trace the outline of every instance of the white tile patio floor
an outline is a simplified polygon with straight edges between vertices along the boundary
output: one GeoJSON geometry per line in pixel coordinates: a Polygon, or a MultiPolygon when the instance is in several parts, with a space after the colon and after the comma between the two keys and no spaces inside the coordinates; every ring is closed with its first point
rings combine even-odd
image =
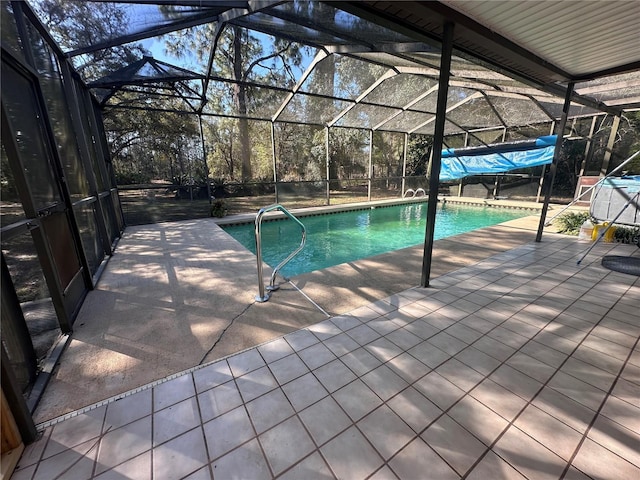
{"type": "Polygon", "coordinates": [[[640,277],[613,272],[599,265],[603,254],[638,255],[640,250],[631,246],[601,245],[578,267],[575,261],[587,246],[573,239],[549,234],[541,244],[528,244],[435,279],[429,289],[411,289],[216,362],[168,378],[39,426],[43,431],[41,439],[27,448],[12,479],[272,479],[429,479],[548,479],[639,479],[640,470],[640,277]]]}

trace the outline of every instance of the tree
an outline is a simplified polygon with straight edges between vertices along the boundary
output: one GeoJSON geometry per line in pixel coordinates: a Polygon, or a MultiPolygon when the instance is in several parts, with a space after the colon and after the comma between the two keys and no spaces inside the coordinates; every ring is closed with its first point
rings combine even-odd
{"type": "MultiPolygon", "coordinates": [[[[35,11],[59,45],[66,51],[92,46],[121,35],[128,30],[129,19],[126,11],[115,3],[107,2],[91,2],[60,0],[36,0],[33,4],[35,11]]],[[[147,53],[141,44],[126,44],[100,50],[79,56],[73,57],[74,67],[88,81],[97,79],[122,67],[136,60],[142,55],[147,53]]]]}
{"type": "Polygon", "coordinates": [[[373,157],[374,177],[398,177],[402,176],[403,155],[404,145],[404,135],[400,133],[382,132],[374,132],[373,139],[373,157]]]}
{"type": "MultiPolygon", "coordinates": [[[[214,178],[234,182],[238,181],[240,143],[239,128],[240,118],[214,117],[206,116],[203,120],[204,134],[207,147],[207,161],[209,169],[214,178]]],[[[265,121],[252,121],[248,123],[249,135],[249,149],[251,153],[253,178],[271,182],[273,178],[270,123],[265,121]]]]}
{"type": "Polygon", "coordinates": [[[425,176],[427,173],[427,168],[433,144],[433,138],[426,135],[413,134],[409,136],[408,146],[406,172],[406,176],[425,176]]]}
{"type": "Polygon", "coordinates": [[[276,127],[276,152],[278,180],[288,182],[320,180],[325,176],[326,167],[325,138],[325,132],[324,128],[317,126],[286,123],[278,123],[276,127]]]}
{"type": "MultiPolygon", "coordinates": [[[[224,109],[231,109],[234,115],[238,117],[237,128],[237,147],[233,150],[239,153],[241,176],[243,181],[250,181],[254,175],[251,158],[250,123],[248,117],[251,111],[255,111],[264,100],[260,91],[252,87],[251,83],[271,85],[290,88],[297,80],[292,70],[301,64],[303,56],[301,46],[290,41],[255,33],[239,26],[227,24],[224,28],[217,41],[213,67],[215,75],[227,79],[228,90],[221,92],[221,95],[210,95],[208,99],[215,113],[224,113],[224,109]],[[231,98],[230,103],[223,100],[227,95],[231,98]]],[[[180,32],[167,36],[165,44],[167,51],[179,57],[183,57],[192,51],[200,62],[205,63],[210,51],[210,46],[214,39],[214,26],[210,25],[187,32],[180,32]]],[[[229,160],[231,174],[235,173],[235,161],[229,160]]],[[[170,7],[166,7],[165,12],[170,11],[170,7]]],[[[215,88],[210,89],[215,93],[215,88]]]]}
{"type": "Polygon", "coordinates": [[[115,172],[119,184],[149,183],[153,180],[161,180],[179,184],[204,182],[206,178],[202,157],[199,130],[196,116],[166,112],[159,112],[148,110],[129,110],[112,108],[105,110],[104,122],[115,172]]]}
{"type": "MultiPolygon", "coordinates": [[[[161,180],[179,184],[204,182],[206,178],[199,129],[196,115],[179,115],[167,112],[153,112],[151,108],[170,111],[185,109],[181,99],[156,95],[153,87],[131,87],[113,96],[109,104],[130,107],[143,107],[137,110],[106,107],[104,115],[105,127],[117,180],[121,184],[149,183],[153,180],[161,180]]],[[[39,0],[35,5],[36,11],[56,40],[66,51],[89,46],[123,35],[129,30],[128,23],[130,19],[125,8],[110,2],[86,2],[62,0],[39,0]]],[[[74,57],[75,66],[86,80],[102,78],[148,54],[141,44],[125,44],[74,57]]]]}
{"type": "MultiPolygon", "coordinates": [[[[613,150],[611,169],[615,168],[636,152],[640,150],[640,111],[626,112],[622,117],[618,132],[618,138],[613,150]]],[[[623,167],[623,171],[630,175],[640,175],[640,155],[623,167]]]]}
{"type": "Polygon", "coordinates": [[[330,179],[348,179],[363,178],[367,175],[369,139],[369,131],[360,129],[348,128],[334,128],[330,130],[329,153],[330,160],[329,165],[330,179]]]}
{"type": "Polygon", "coordinates": [[[213,120],[207,119],[204,123],[205,136],[208,141],[208,147],[207,148],[209,169],[213,177],[233,181],[235,178],[235,151],[237,140],[237,123],[235,119],[218,117],[213,120]]]}

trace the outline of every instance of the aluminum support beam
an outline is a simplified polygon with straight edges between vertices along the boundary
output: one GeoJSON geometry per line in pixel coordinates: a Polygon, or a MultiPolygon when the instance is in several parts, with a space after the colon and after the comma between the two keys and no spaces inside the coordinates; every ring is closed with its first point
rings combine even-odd
{"type": "Polygon", "coordinates": [[[205,178],[207,190],[207,196],[209,204],[213,203],[212,202],[212,198],[211,185],[209,179],[209,170],[207,160],[206,142],[205,141],[203,128],[202,121],[202,115],[198,114],[199,127],[203,158],[203,162],[205,171],[205,178]]]}
{"type": "Polygon", "coordinates": [[[70,58],[76,56],[90,53],[129,43],[135,42],[171,33],[175,31],[186,29],[213,22],[218,21],[219,14],[206,12],[205,13],[194,15],[190,17],[173,22],[161,27],[152,27],[137,33],[127,34],[105,41],[96,43],[92,45],[65,52],[65,55],[70,58]]]}
{"type": "Polygon", "coordinates": [[[275,129],[275,125],[273,121],[270,124],[271,141],[272,157],[272,163],[274,183],[275,203],[279,203],[278,185],[277,164],[276,150],[275,129]]]}
{"type": "MultiPolygon", "coordinates": [[[[471,95],[447,109],[446,108],[446,112],[443,112],[443,119],[445,114],[475,99],[482,97],[482,93],[476,92],[471,95]]],[[[416,133],[420,129],[433,122],[437,122],[437,116],[424,122],[415,127],[407,132],[410,134],[416,133]]],[[[438,90],[438,101],[440,98],[440,93],[441,85],[439,85],[438,90]]],[[[450,76],[450,72],[447,72],[447,78],[451,77],[450,76]]],[[[448,93],[448,84],[447,86],[446,93],[448,93]]],[[[466,131],[468,131],[462,127],[459,127],[462,128],[466,131]]],[[[434,135],[435,133],[435,126],[434,128],[434,135]]]]}
{"type": "Polygon", "coordinates": [[[416,98],[412,100],[407,104],[400,110],[386,118],[378,124],[373,127],[373,130],[378,130],[387,123],[395,118],[409,109],[414,105],[438,89],[434,86],[421,94],[416,98]]]}
{"type": "Polygon", "coordinates": [[[429,171],[429,197],[427,207],[427,215],[422,270],[421,287],[429,287],[432,260],[437,202],[438,198],[439,178],[441,167],[441,157],[445,125],[445,118],[447,107],[448,88],[452,55],[454,25],[448,22],[444,25],[440,73],[434,134],[431,167],[429,171]]]}
{"type": "Polygon", "coordinates": [[[0,359],[2,391],[4,394],[19,431],[21,438],[24,443],[29,443],[34,442],[37,436],[37,431],[33,419],[24,399],[20,388],[13,372],[10,361],[6,353],[3,345],[0,345],[1,358],[0,359]]]}
{"type": "MultiPolygon", "coordinates": [[[[501,181],[504,175],[505,174],[499,174],[495,176],[493,192],[493,197],[494,199],[498,196],[500,195],[501,181]]],[[[503,130],[502,135],[501,142],[505,142],[506,138],[506,132],[507,134],[506,125],[503,130]]]]}
{"type": "Polygon", "coordinates": [[[304,83],[311,74],[317,65],[317,64],[327,57],[327,52],[323,50],[320,50],[309,65],[300,78],[297,83],[272,116],[270,121],[275,122],[293,98],[294,96],[300,89],[304,83]]]}
{"type": "Polygon", "coordinates": [[[198,112],[201,114],[207,102],[207,93],[209,84],[212,76],[213,64],[214,57],[216,53],[219,40],[223,30],[224,25],[220,21],[216,25],[213,41],[211,45],[208,61],[207,70],[207,74],[204,81],[203,86],[201,102],[198,112]]]}
{"type": "Polygon", "coordinates": [[[591,125],[586,144],[584,153],[584,157],[579,174],[580,177],[584,175],[590,154],[593,141],[593,137],[595,129],[597,122],[597,117],[595,114],[592,119],[591,125]]]}
{"type": "Polygon", "coordinates": [[[372,84],[366,89],[351,103],[340,112],[339,112],[337,116],[327,123],[328,127],[333,127],[337,122],[353,108],[357,105],[370,93],[381,84],[388,79],[398,74],[394,69],[390,69],[382,75],[372,84]]]}
{"type": "Polygon", "coordinates": [[[601,167],[600,176],[605,176],[609,168],[609,164],[611,159],[612,152],[617,134],[621,118],[620,116],[615,116],[612,125],[606,149],[604,155],[603,162],[601,167]]]}
{"type": "MultiPolygon", "coordinates": [[[[458,186],[458,191],[457,195],[458,197],[462,197],[463,196],[464,184],[464,177],[463,177],[459,179],[458,186]]],[[[470,133],[466,130],[465,135],[464,147],[468,147],[469,145],[469,139],[470,133]]]]}
{"type": "MultiPolygon", "coordinates": [[[[543,186],[546,170],[547,172],[547,165],[543,165],[541,171],[538,188],[537,190],[536,203],[540,203],[540,198],[542,194],[543,190],[543,186]]],[[[556,122],[552,120],[549,135],[553,135],[555,128],[556,122]]]]}
{"type": "Polygon", "coordinates": [[[373,130],[370,130],[369,141],[369,154],[368,177],[368,201],[371,201],[372,190],[373,172],[373,130]]]}
{"type": "Polygon", "coordinates": [[[574,82],[568,83],[561,119],[556,128],[557,138],[554,151],[553,162],[549,165],[547,173],[544,177],[543,186],[543,190],[545,193],[545,197],[535,242],[541,242],[542,234],[544,227],[556,173],[562,145],[563,141],[564,133],[570,107],[574,86],[574,82]]]}
{"type": "Polygon", "coordinates": [[[407,164],[408,142],[408,133],[404,133],[404,138],[403,161],[402,176],[401,191],[401,195],[404,196],[406,184],[406,168],[407,164]]]}
{"type": "Polygon", "coordinates": [[[330,205],[330,160],[329,137],[329,127],[325,125],[325,138],[326,160],[326,206],[330,205]]]}

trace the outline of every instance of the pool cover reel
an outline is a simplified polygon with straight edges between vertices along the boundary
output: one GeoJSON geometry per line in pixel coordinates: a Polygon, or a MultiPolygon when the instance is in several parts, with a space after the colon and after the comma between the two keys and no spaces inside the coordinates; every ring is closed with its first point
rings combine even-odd
{"type": "Polygon", "coordinates": [[[557,135],[550,135],[531,140],[503,143],[484,146],[455,149],[446,149],[442,151],[442,161],[439,181],[449,181],[480,174],[502,173],[507,171],[550,164],[552,161],[557,135]]]}

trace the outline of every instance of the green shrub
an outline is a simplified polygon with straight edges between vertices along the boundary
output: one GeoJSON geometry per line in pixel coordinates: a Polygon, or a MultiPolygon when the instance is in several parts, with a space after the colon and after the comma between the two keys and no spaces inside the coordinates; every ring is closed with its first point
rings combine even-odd
{"type": "Polygon", "coordinates": [[[216,217],[220,218],[226,215],[228,210],[225,201],[222,199],[214,199],[211,205],[210,212],[210,217],[216,217]]]}
{"type": "Polygon", "coordinates": [[[634,227],[620,226],[616,225],[614,233],[614,241],[617,242],[627,244],[637,244],[640,248],[640,227],[634,227]]]}
{"type": "Polygon", "coordinates": [[[558,225],[558,232],[564,234],[577,236],[583,223],[590,218],[589,212],[570,212],[560,216],[553,221],[558,225]]]}
{"type": "Polygon", "coordinates": [[[117,185],[138,185],[151,183],[151,177],[142,173],[138,172],[115,172],[116,180],[117,185]]]}

